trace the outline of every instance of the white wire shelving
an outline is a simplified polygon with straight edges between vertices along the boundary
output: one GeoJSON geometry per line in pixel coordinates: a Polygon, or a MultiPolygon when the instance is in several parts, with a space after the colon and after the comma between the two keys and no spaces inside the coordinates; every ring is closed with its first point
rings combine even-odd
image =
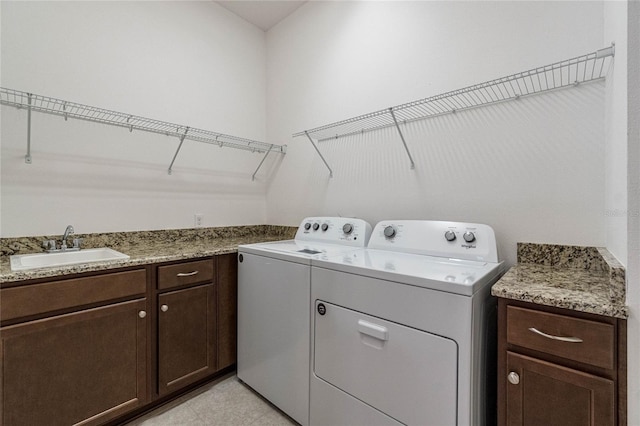
{"type": "Polygon", "coordinates": [[[396,128],[410,162],[411,169],[415,169],[415,164],[401,129],[400,125],[482,106],[519,99],[523,97],[552,91],[604,79],[615,52],[615,45],[594,52],[493,80],[366,114],[292,134],[293,138],[303,136],[308,138],[329,171],[331,178],[334,173],[317,146],[318,142],[350,136],[391,127],[396,128]]]}
{"type": "Polygon", "coordinates": [[[60,116],[66,120],[71,118],[126,128],[131,132],[134,130],[154,133],[179,138],[179,144],[168,169],[168,173],[172,174],[172,168],[184,141],[188,140],[265,154],[252,176],[253,180],[269,153],[286,154],[286,145],[270,144],[249,139],[172,123],[91,106],[7,88],[0,88],[0,104],[27,110],[28,117],[27,132],[27,153],[24,161],[29,164],[32,162],[31,153],[31,111],[60,116]]]}

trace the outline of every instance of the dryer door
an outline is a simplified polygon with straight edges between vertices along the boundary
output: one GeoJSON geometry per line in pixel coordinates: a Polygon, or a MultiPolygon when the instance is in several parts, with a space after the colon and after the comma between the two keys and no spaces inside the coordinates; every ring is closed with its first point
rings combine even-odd
{"type": "Polygon", "coordinates": [[[321,301],[316,301],[314,332],[314,373],[321,379],[402,423],[409,425],[456,425],[457,377],[457,344],[452,340],[355,311],[321,301]]]}

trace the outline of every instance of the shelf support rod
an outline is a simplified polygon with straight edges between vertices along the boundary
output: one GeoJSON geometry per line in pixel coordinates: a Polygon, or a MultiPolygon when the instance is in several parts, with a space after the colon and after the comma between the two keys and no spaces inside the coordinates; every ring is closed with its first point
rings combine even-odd
{"type": "Polygon", "coordinates": [[[389,108],[389,111],[392,117],[400,137],[405,149],[410,161],[410,167],[411,169],[415,169],[415,164],[407,145],[404,137],[399,126],[399,124],[393,111],[393,108],[389,108]]]}
{"type": "Polygon", "coordinates": [[[258,166],[252,176],[252,181],[255,181],[255,177],[257,173],[261,167],[264,162],[271,151],[274,145],[275,144],[271,144],[269,148],[266,152],[258,166]]]}
{"type": "Polygon", "coordinates": [[[32,164],[31,149],[31,124],[32,102],[32,93],[27,93],[28,100],[27,123],[27,152],[25,156],[25,164],[32,164]]]}
{"type": "Polygon", "coordinates": [[[304,131],[305,134],[315,149],[329,171],[330,173],[330,178],[332,178],[333,174],[332,170],[321,153],[311,137],[309,136],[308,131],[304,131]]]}
{"type": "Polygon", "coordinates": [[[186,127],[185,132],[180,137],[180,142],[178,147],[175,153],[168,169],[168,174],[171,175],[172,173],[172,167],[181,148],[186,137],[189,127],[186,127]]]}

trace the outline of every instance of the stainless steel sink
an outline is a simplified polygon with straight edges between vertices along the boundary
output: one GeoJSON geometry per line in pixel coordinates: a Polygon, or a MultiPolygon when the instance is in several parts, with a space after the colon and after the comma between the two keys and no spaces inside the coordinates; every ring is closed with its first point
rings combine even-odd
{"type": "Polygon", "coordinates": [[[109,248],[105,248],[83,249],[78,251],[74,251],[50,253],[42,253],[10,256],[11,271],[63,266],[77,264],[128,259],[129,256],[109,248]]]}

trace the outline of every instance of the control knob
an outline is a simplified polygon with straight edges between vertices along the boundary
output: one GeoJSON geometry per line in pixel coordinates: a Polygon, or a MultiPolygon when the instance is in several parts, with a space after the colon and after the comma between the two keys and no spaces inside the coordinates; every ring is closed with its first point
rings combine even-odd
{"type": "Polygon", "coordinates": [[[468,231],[463,234],[463,236],[464,240],[468,243],[474,242],[476,238],[474,233],[469,231],[468,231]]]}
{"type": "Polygon", "coordinates": [[[454,231],[450,230],[447,230],[444,235],[446,240],[450,242],[456,240],[456,236],[454,231]]]}
{"type": "Polygon", "coordinates": [[[327,231],[329,227],[328,225],[329,224],[323,223],[321,227],[321,228],[323,232],[327,231]]]}
{"type": "Polygon", "coordinates": [[[313,230],[316,231],[319,229],[319,225],[318,223],[314,223],[313,226],[313,230]]]}
{"type": "Polygon", "coordinates": [[[311,223],[307,222],[306,224],[305,222],[304,228],[305,230],[309,230],[311,227],[311,223]]]}
{"type": "Polygon", "coordinates": [[[392,238],[396,235],[396,231],[394,227],[392,226],[388,226],[384,228],[384,236],[387,238],[392,238]]]}
{"type": "Polygon", "coordinates": [[[343,233],[348,235],[352,233],[353,231],[353,225],[349,223],[347,223],[342,226],[343,233]]]}

